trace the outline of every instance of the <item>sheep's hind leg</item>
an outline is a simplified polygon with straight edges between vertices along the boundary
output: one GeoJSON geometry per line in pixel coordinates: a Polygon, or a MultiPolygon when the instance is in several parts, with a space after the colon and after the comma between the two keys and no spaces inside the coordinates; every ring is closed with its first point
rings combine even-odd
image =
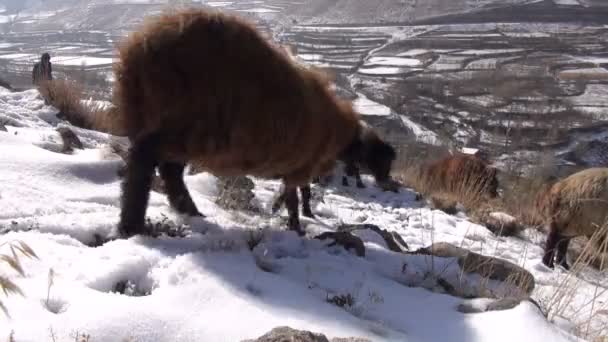
{"type": "Polygon", "coordinates": [[[311,190],[310,185],[305,185],[307,186],[300,187],[300,191],[302,198],[302,207],[303,215],[310,218],[314,218],[314,216],[311,209],[311,190]]]}
{"type": "Polygon", "coordinates": [[[567,262],[567,252],[570,240],[572,240],[569,238],[563,238],[558,242],[557,247],[557,249],[556,262],[562,267],[567,270],[571,269],[567,262]]]}
{"type": "Polygon", "coordinates": [[[356,186],[361,189],[365,188],[365,186],[363,182],[362,181],[360,173],[358,168],[355,167],[354,170],[356,182],[356,186]]]}
{"type": "Polygon", "coordinates": [[[289,221],[288,226],[290,230],[294,230],[300,235],[304,235],[304,231],[301,230],[299,218],[299,209],[298,200],[297,187],[286,187],[284,193],[285,198],[285,202],[287,209],[289,217],[289,221]]]}
{"type": "Polygon", "coordinates": [[[310,200],[311,196],[310,191],[310,184],[307,185],[300,188],[300,194],[302,194],[302,215],[307,216],[305,217],[315,218],[315,214],[314,216],[310,207],[310,200]]]}
{"type": "Polygon", "coordinates": [[[118,225],[118,231],[121,236],[127,237],[145,232],[145,214],[148,203],[151,184],[157,162],[158,137],[154,136],[149,136],[134,142],[127,159],[127,164],[124,177],[122,184],[121,207],[120,221],[118,225]]]}
{"type": "Polygon", "coordinates": [[[556,248],[561,238],[560,234],[557,231],[557,227],[554,222],[550,224],[549,232],[546,243],[544,251],[544,255],[542,259],[543,264],[550,268],[554,268],[554,259],[556,252],[556,248]]]}
{"type": "Polygon", "coordinates": [[[279,211],[281,207],[285,201],[285,191],[283,190],[281,190],[279,195],[275,200],[271,208],[273,214],[279,211]]]}
{"type": "Polygon", "coordinates": [[[161,177],[165,183],[167,194],[171,207],[181,214],[186,214],[192,216],[199,216],[204,217],[204,215],[200,213],[192,199],[184,182],[183,173],[185,165],[181,163],[165,162],[160,164],[159,171],[161,177]]]}

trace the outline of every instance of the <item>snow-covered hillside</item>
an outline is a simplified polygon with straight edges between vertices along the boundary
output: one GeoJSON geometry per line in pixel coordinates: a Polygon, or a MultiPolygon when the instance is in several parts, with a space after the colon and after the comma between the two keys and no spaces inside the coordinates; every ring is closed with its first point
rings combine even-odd
{"type": "MultiPolygon", "coordinates": [[[[550,324],[535,305],[526,301],[509,310],[469,314],[459,313],[458,306],[483,307],[489,300],[469,300],[431,291],[429,283],[439,279],[460,283],[465,292],[479,293],[482,286],[497,294],[505,286],[494,281],[485,282],[476,274],[463,274],[453,259],[389,251],[381,236],[369,230],[355,234],[365,242],[365,257],[313,238],[321,232],[333,231],[341,224],[374,224],[402,237],[412,251],[436,242],[449,242],[482,254],[506,259],[529,270],[537,281],[532,297],[545,310],[552,304],[550,300],[568,276],[563,270],[551,271],[540,265],[542,237],[530,233],[523,238],[497,238],[483,227],[472,223],[462,214],[452,216],[424,206],[409,189],[396,194],[379,192],[366,177],[367,189],[347,188],[335,184],[315,191],[324,192],[324,200],[313,207],[318,219],[303,219],[307,234],[304,238],[285,230],[285,218],[270,215],[268,207],[280,183],[256,179],[254,192],[264,214],[257,215],[226,211],[216,206],[216,178],[206,173],[185,177],[196,204],[207,217],[187,220],[172,213],[163,194],[152,193],[148,214],[154,222],[172,221],[186,228],[179,236],[139,237],[106,241],[114,232],[119,212],[119,179],[115,173],[123,161],[108,151],[109,135],[73,128],[86,149],[70,154],[60,154],[61,141],[55,127],[65,125],[55,118],[55,109],[44,105],[35,89],[13,94],[0,88],[0,120],[7,128],[0,132],[0,244],[20,240],[31,246],[40,259],[21,259],[26,276],[18,276],[7,266],[0,263],[0,275],[11,277],[26,296],[0,297],[12,317],[0,317],[0,339],[19,341],[72,341],[75,334],[87,334],[94,341],[237,341],[258,336],[279,325],[321,332],[331,337],[357,336],[376,341],[571,341],[576,329],[584,329],[592,311],[607,301],[602,275],[590,270],[575,276],[577,291],[559,314],[571,321],[555,316],[550,324]],[[329,298],[350,294],[354,303],[341,307],[327,302],[329,298]],[[250,251],[247,242],[255,231],[263,239],[250,251]]],[[[606,316],[598,315],[591,320],[591,331],[605,328],[606,316]]]]}

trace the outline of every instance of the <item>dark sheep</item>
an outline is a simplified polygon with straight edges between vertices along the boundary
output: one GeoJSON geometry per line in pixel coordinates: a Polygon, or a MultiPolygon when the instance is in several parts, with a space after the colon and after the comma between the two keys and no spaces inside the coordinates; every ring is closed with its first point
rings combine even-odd
{"type": "Polygon", "coordinates": [[[208,9],[188,9],[147,19],[143,27],[131,35],[121,44],[115,69],[116,83],[114,102],[118,112],[109,126],[122,128],[132,143],[123,184],[119,233],[125,237],[144,232],[144,221],[152,177],[157,166],[163,179],[171,206],[182,214],[201,215],[188,192],[183,180],[183,171],[186,163],[193,163],[218,176],[249,175],[262,178],[282,179],[286,186],[286,203],[290,214],[289,228],[301,234],[298,213],[297,187],[308,184],[313,178],[328,173],[339,156],[351,156],[375,148],[361,141],[359,119],[350,102],[341,100],[329,89],[328,80],[318,73],[299,66],[283,51],[266,40],[251,23],[239,17],[208,9]]]}

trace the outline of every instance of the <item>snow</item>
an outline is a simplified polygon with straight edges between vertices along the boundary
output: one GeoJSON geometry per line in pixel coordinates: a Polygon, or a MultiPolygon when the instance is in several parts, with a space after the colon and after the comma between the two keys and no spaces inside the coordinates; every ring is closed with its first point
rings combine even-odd
{"type": "Polygon", "coordinates": [[[579,5],[580,7],[581,3],[578,1],[580,0],[553,0],[554,3],[558,5],[579,5]]]}
{"type": "Polygon", "coordinates": [[[78,66],[82,65],[91,66],[112,64],[113,60],[112,58],[100,57],[76,56],[54,56],[53,59],[53,63],[58,65],[73,66],[78,66]]]}
{"type": "Polygon", "coordinates": [[[608,57],[604,57],[588,56],[590,57],[586,57],[580,58],[578,59],[584,62],[588,62],[597,64],[601,64],[608,63],[608,57]]]}
{"type": "Polygon", "coordinates": [[[437,134],[416,123],[404,115],[400,115],[400,118],[403,124],[407,127],[413,132],[415,136],[417,141],[420,141],[429,144],[436,145],[440,145],[441,143],[437,134]]]}
{"type": "Polygon", "coordinates": [[[513,48],[515,49],[483,49],[477,50],[473,49],[456,52],[453,54],[460,55],[474,55],[478,56],[485,55],[504,54],[517,53],[525,51],[525,49],[517,49],[513,48]]]}
{"type": "Polygon", "coordinates": [[[357,111],[362,115],[380,115],[382,116],[391,115],[392,112],[390,108],[386,106],[373,101],[368,98],[364,95],[359,93],[358,98],[354,100],[354,106],[357,111]]]}
{"type": "Polygon", "coordinates": [[[461,152],[465,154],[472,155],[473,155],[477,154],[480,150],[476,148],[467,147],[463,147],[462,149],[461,147],[461,152]]]}
{"type": "Polygon", "coordinates": [[[399,57],[413,57],[423,55],[432,51],[428,50],[420,49],[413,49],[404,52],[400,52],[396,55],[399,57]]]}
{"type": "Polygon", "coordinates": [[[34,56],[33,54],[21,53],[14,53],[12,54],[8,54],[0,55],[0,59],[19,59],[30,58],[34,56]]]}
{"type": "Polygon", "coordinates": [[[581,95],[568,97],[568,101],[574,105],[587,106],[601,106],[608,107],[608,85],[604,84],[587,84],[585,92],[581,95]]]}
{"type": "Polygon", "coordinates": [[[372,57],[365,61],[365,67],[378,65],[387,66],[399,66],[416,67],[422,64],[420,60],[413,58],[388,57],[387,57],[372,57]]]}
{"type": "Polygon", "coordinates": [[[386,67],[364,67],[360,68],[357,72],[361,74],[368,75],[388,76],[393,75],[402,74],[402,73],[410,71],[411,69],[402,68],[400,67],[392,67],[388,66],[386,67]]]}
{"type": "MultiPolygon", "coordinates": [[[[267,208],[280,185],[277,181],[255,179],[255,197],[265,206],[263,215],[229,212],[215,206],[216,178],[207,173],[185,176],[185,180],[199,209],[205,214],[206,218],[184,218],[171,211],[164,195],[152,191],[147,214],[155,222],[168,219],[187,228],[184,237],[136,237],[112,240],[94,248],[90,246],[114,233],[119,213],[120,181],[116,174],[123,161],[108,152],[109,135],[73,128],[87,148],[69,155],[53,152],[51,147],[60,143],[55,128],[65,124],[55,119],[53,107],[45,106],[36,90],[14,93],[0,90],[0,114],[17,122],[0,135],[0,244],[20,239],[32,247],[40,259],[21,259],[25,276],[17,276],[0,263],[0,275],[11,276],[26,296],[0,297],[12,316],[0,318],[0,339],[23,341],[72,340],[75,332],[91,335],[91,341],[237,341],[258,336],[279,325],[321,332],[330,337],[358,336],[375,341],[575,341],[568,331],[573,323],[559,317],[551,324],[532,303],[525,302],[509,310],[464,315],[455,309],[461,304],[483,306],[487,301],[463,299],[423,289],[432,277],[461,280],[464,292],[477,292],[482,285],[496,294],[507,290],[492,280],[486,284],[474,274],[463,274],[452,259],[391,252],[374,232],[358,233],[366,246],[365,258],[311,237],[321,232],[334,230],[340,223],[369,223],[399,234],[413,250],[443,240],[486,255],[494,255],[525,267],[538,281],[533,297],[542,303],[568,275],[561,270],[551,271],[540,266],[543,240],[532,233],[522,238],[495,237],[485,228],[469,221],[464,214],[454,216],[426,207],[406,188],[397,193],[379,192],[368,175],[362,177],[368,188],[344,187],[334,182],[323,189],[325,199],[312,207],[318,219],[301,218],[308,235],[304,238],[285,230],[284,212],[272,217],[267,208]],[[342,308],[327,302],[327,297],[352,294],[356,304],[342,308]],[[259,228],[264,235],[260,243],[250,251],[245,239],[259,228]],[[126,283],[125,295],[114,291],[120,282],[126,283]],[[53,281],[49,289],[49,271],[53,281]]],[[[583,270],[572,305],[564,310],[566,316],[583,320],[590,315],[588,306],[576,312],[594,293],[596,283],[606,287],[597,271],[583,270]]],[[[374,106],[369,99],[359,98],[358,107],[389,115],[390,109],[374,106]]],[[[603,316],[597,315],[593,324],[604,325],[603,316]]]]}
{"type": "Polygon", "coordinates": [[[281,11],[274,9],[262,7],[256,7],[254,8],[244,9],[236,10],[240,12],[260,13],[278,13],[281,11]]]}

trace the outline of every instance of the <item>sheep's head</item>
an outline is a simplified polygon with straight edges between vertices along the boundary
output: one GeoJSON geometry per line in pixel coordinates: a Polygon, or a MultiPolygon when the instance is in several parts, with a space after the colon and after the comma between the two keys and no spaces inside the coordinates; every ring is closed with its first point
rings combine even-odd
{"type": "Polygon", "coordinates": [[[396,158],[396,153],[394,148],[390,145],[379,139],[373,139],[367,140],[362,140],[363,147],[362,164],[371,172],[379,186],[392,190],[390,175],[393,163],[396,158]]]}
{"type": "Polygon", "coordinates": [[[359,125],[360,131],[354,140],[342,154],[340,159],[345,162],[349,162],[357,164],[362,169],[366,170],[373,175],[378,185],[385,190],[397,191],[399,185],[390,178],[390,175],[393,163],[396,158],[396,151],[391,145],[383,141],[371,127],[361,120],[359,125]]]}

